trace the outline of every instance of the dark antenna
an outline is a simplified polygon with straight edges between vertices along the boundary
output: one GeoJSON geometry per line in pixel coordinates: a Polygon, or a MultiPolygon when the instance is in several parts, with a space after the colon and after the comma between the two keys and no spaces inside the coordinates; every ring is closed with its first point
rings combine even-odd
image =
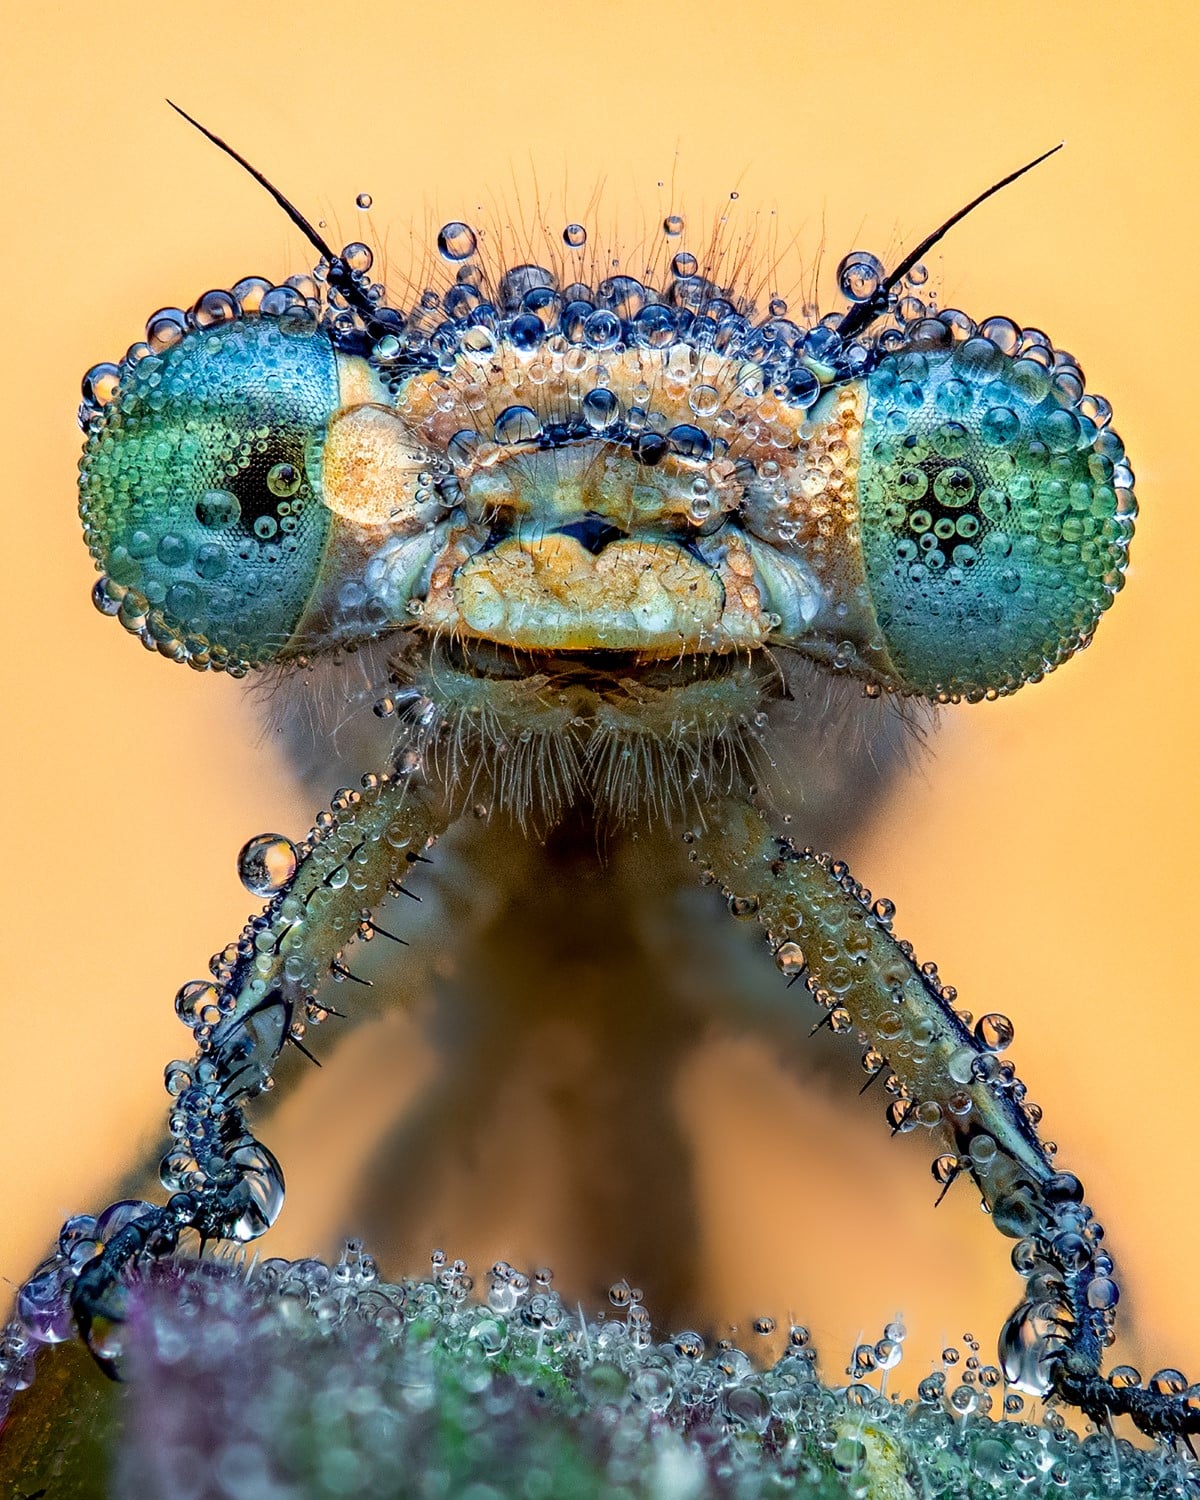
{"type": "Polygon", "coordinates": [[[235,149],[168,98],[168,105],[213,144],[238,164],[261,186],[267,191],[292,222],[310,242],[329,266],[328,284],[341,295],[362,320],[372,343],[385,333],[398,332],[403,325],[400,316],[390,309],[381,308],[368,297],[344,258],[335,252],[309,220],[257,169],[235,149]]]}
{"type": "Polygon", "coordinates": [[[995,183],[960,209],[924,239],[900,263],[888,276],[871,298],[849,310],[838,325],[836,331],[844,340],[855,336],[886,311],[890,293],[916,263],[945,236],[947,232],[988,199],[1063,148],[1064,142],[1059,143],[995,183]]]}

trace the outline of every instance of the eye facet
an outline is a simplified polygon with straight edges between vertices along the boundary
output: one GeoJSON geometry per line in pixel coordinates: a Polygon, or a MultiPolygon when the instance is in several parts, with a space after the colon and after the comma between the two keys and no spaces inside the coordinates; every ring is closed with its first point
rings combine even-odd
{"type": "Polygon", "coordinates": [[[88,543],[128,624],[142,619],[163,652],[234,669],[271,660],[286,648],[316,583],[331,520],[322,495],[322,450],[327,423],[338,405],[338,370],[332,343],[311,323],[263,317],[242,318],[218,328],[191,331],[171,347],[122,367],[119,388],[90,433],[80,467],[80,508],[88,543]]]}
{"type": "Polygon", "coordinates": [[[1056,367],[1029,357],[1013,358],[984,337],[974,337],[952,348],[913,349],[886,356],[868,378],[859,481],[861,545],[865,580],[896,688],[932,697],[980,697],[1010,692],[1060,663],[1086,642],[1120,586],[1135,513],[1131,473],[1118,435],[1096,423],[1072,382],[1056,384],[1056,367]]]}

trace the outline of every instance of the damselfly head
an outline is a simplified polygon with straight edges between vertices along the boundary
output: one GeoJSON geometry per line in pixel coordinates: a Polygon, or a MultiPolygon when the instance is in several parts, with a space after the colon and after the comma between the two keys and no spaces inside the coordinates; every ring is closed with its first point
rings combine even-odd
{"type": "Polygon", "coordinates": [[[97,602],[167,656],[237,672],[359,645],[391,635],[528,654],[540,665],[657,663],[791,650],[869,686],[939,700],[996,696],[1037,678],[1085,644],[1120,584],[1133,520],[1132,475],[1102,399],[1086,395],[1080,367],[1035,330],[928,309],[865,251],[845,257],[838,282],[851,310],[799,321],[775,303],[761,316],[746,291],[677,249],[681,221],[663,225],[671,260],[659,271],[586,278],[583,227],[564,230],[556,264],[488,266],[468,225],[447,224],[436,239],[445,282],[394,308],[370,279],[371,251],[355,244],[338,255],[276,194],[325,255],[315,274],[271,290],[254,281],[153,318],[146,343],[86,379],[80,501],[88,543],[104,575],[97,602]]]}

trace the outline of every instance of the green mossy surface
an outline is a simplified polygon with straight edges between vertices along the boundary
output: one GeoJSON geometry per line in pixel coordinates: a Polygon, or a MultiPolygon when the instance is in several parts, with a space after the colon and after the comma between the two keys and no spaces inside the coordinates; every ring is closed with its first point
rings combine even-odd
{"type": "Polygon", "coordinates": [[[461,1272],[393,1286],[379,1282],[367,1257],[350,1256],[332,1268],[315,1261],[268,1262],[252,1274],[183,1262],[132,1292],[122,1364],[126,1385],[109,1384],[75,1342],[41,1350],[34,1386],[18,1395],[0,1443],[0,1481],[4,1495],[162,1500],[213,1496],[241,1500],[326,1500],[364,1494],[382,1500],[754,1500],[949,1500],[953,1497],[1186,1497],[1200,1494],[1200,1470],[1162,1448],[1147,1453],[1109,1436],[1076,1437],[1056,1415],[998,1420],[1003,1392],[964,1382],[943,1399],[936,1383],[924,1382],[925,1400],[893,1401],[873,1385],[827,1386],[799,1330],[775,1365],[763,1369],[726,1344],[705,1349],[695,1334],[660,1340],[638,1305],[585,1322],[548,1288],[493,1273],[480,1301],[461,1272]]]}

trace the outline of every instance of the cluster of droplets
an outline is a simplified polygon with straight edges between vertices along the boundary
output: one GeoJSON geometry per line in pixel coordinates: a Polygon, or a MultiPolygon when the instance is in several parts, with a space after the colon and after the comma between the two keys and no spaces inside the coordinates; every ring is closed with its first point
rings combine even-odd
{"type": "MultiPolygon", "coordinates": [[[[84,432],[90,431],[117,393],[122,376],[137,367],[145,358],[160,356],[190,333],[209,331],[231,324],[242,318],[263,317],[278,319],[283,329],[298,332],[315,327],[326,314],[326,298],[317,273],[294,275],[277,284],[259,275],[242,278],[231,289],[209,289],[188,308],[168,307],[157,310],[147,321],[144,338],[131,345],[119,362],[102,362],[91,367],[83,376],[79,423],[84,432]]],[[[372,256],[366,245],[351,245],[343,252],[349,264],[370,266],[372,256]]]]}
{"type": "Polygon", "coordinates": [[[779,1492],[864,1498],[875,1494],[1182,1497],[1195,1480],[1194,1466],[1161,1450],[1147,1454],[1109,1436],[1075,1437],[1052,1409],[1035,1421],[969,1335],[905,1401],[886,1394],[885,1381],[900,1362],[905,1330],[898,1322],[852,1352],[845,1385],[822,1383],[808,1329],[756,1318],[750,1348],[688,1330],[663,1339],[656,1331],[637,1290],[621,1280],[610,1289],[608,1312],[589,1317],[564,1302],[548,1269],[526,1273],[498,1260],[476,1286],[465,1263],[435,1251],[426,1277],[390,1284],[358,1242],[350,1241],[338,1261],[272,1259],[257,1264],[181,1262],[141,1286],[127,1360],[130,1402],[147,1415],[122,1433],[119,1463],[129,1482],[182,1462],[190,1481],[202,1481],[197,1455],[237,1454],[237,1475],[279,1485],[303,1477],[306,1494],[399,1494],[396,1455],[404,1453],[402,1493],[544,1493],[640,1496],[705,1493],[744,1498],[779,1492]]]}
{"type": "Polygon", "coordinates": [[[994,697],[1035,680],[1085,644],[1122,583],[1136,512],[1133,473],[1106,399],[1087,391],[1082,368],[1041,331],[995,316],[978,323],[956,309],[907,321],[901,346],[879,360],[871,373],[860,473],[863,547],[868,583],[890,655],[912,688],[940,701],[994,697]]]}
{"type": "MultiPolygon", "coordinates": [[[[436,237],[439,257],[454,273],[449,286],[426,285],[402,317],[403,326],[390,329],[373,347],[378,362],[401,378],[414,368],[450,370],[463,352],[479,363],[506,345],[525,357],[574,349],[603,354],[629,349],[664,350],[678,343],[761,366],[760,380],[781,401],[800,410],[814,403],[827,381],[862,372],[877,352],[903,343],[906,325],[929,314],[929,305],[912,292],[925,273],[919,266],[889,299],[867,337],[843,339],[837,329],[845,313],[834,312],[816,320],[790,318],[787,301],[773,294],[761,313],[741,289],[717,282],[693,252],[677,247],[686,227],[682,216],[671,214],[662,223],[664,253],[636,274],[622,268],[619,257],[594,256],[592,265],[583,263],[589,232],[579,222],[566,225],[561,236],[564,249],[552,264],[523,263],[496,273],[480,257],[480,238],[468,224],[456,220],[443,226],[436,237]]],[[[838,270],[838,291],[851,305],[876,297],[885,277],[881,262],[867,252],[853,251],[838,270]]]]}
{"type": "MultiPolygon", "coordinates": [[[[764,317],[740,290],[715,282],[692,251],[673,248],[685,231],[684,217],[671,213],[661,224],[668,269],[648,264],[639,277],[623,272],[615,256],[595,284],[578,276],[590,237],[584,224],[569,223],[560,234],[565,253],[558,265],[517,264],[497,275],[481,261],[479,236],[469,224],[451,220],[436,232],[437,254],[454,275],[449,287],[425,286],[406,310],[388,307],[386,287],[370,279],[375,253],[360,240],[344,246],[339,258],[362,301],[357,306],[329,283],[329,262],[321,260],[311,273],[292,276],[277,284],[258,276],[245,277],[229,289],[210,289],[188,308],[162,307],[147,320],[144,338],[130,346],[120,362],[97,363],[83,377],[80,423],[87,431],[115,395],[123,370],[166,351],[191,332],[210,330],[244,317],[274,317],[299,327],[320,323],[335,337],[362,349],[363,304],[378,310],[372,353],[384,369],[449,368],[464,346],[478,356],[501,342],[527,354],[551,340],[599,351],[631,346],[659,350],[679,341],[764,365],[764,376],[782,401],[802,407],[813,403],[827,379],[861,373],[876,352],[904,344],[907,330],[936,307],[915,294],[927,273],[917,265],[893,292],[868,336],[843,341],[836,329],[845,313],[833,312],[815,321],[790,319],[787,301],[770,295],[764,317]]],[[[882,263],[872,253],[855,249],[837,268],[838,293],[852,306],[876,298],[886,276],[882,263]]],[[[365,192],[355,201],[365,210],[373,201],[365,192]]]]}

